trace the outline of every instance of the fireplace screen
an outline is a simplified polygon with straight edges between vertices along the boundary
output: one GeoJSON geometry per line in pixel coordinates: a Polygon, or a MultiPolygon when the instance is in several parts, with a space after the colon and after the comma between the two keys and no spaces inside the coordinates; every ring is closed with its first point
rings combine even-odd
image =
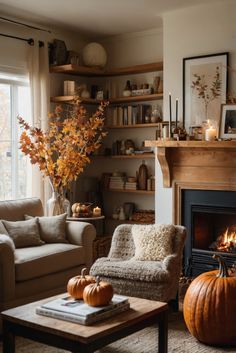
{"type": "Polygon", "coordinates": [[[188,276],[196,276],[201,273],[217,268],[218,266],[216,262],[212,257],[213,253],[217,253],[223,256],[228,266],[236,265],[236,191],[202,190],[182,190],[182,224],[187,228],[187,237],[185,245],[184,258],[184,273],[188,276]]]}

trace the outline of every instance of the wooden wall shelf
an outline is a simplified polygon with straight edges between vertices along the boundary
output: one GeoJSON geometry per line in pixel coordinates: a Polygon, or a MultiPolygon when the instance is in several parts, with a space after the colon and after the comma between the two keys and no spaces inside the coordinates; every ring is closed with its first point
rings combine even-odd
{"type": "Polygon", "coordinates": [[[95,155],[90,157],[94,158],[98,158],[115,159],[122,159],[150,159],[155,158],[155,157],[154,153],[144,153],[140,154],[124,155],[95,155]]]}
{"type": "Polygon", "coordinates": [[[139,190],[134,190],[118,189],[105,189],[107,190],[103,190],[107,192],[112,192],[127,193],[133,193],[137,194],[150,195],[154,195],[155,193],[155,191],[139,190]]]}
{"type": "Polygon", "coordinates": [[[105,70],[98,68],[82,66],[71,64],[55,66],[50,66],[50,73],[54,73],[67,74],[85,76],[115,76],[135,74],[150,72],[157,71],[162,71],[163,69],[163,62],[154,62],[154,63],[138,65],[133,66],[129,67],[117,68],[109,70],[105,70]]]}
{"type": "MultiPolygon", "coordinates": [[[[146,101],[160,100],[164,98],[162,93],[160,94],[155,94],[138,96],[122,97],[115,98],[109,99],[109,103],[111,104],[132,103],[146,101]]],[[[50,101],[56,103],[70,103],[74,100],[74,96],[56,96],[50,98],[50,101]]],[[[82,99],[82,103],[89,104],[97,104],[101,103],[101,100],[97,100],[92,98],[86,98],[82,99]]]]}

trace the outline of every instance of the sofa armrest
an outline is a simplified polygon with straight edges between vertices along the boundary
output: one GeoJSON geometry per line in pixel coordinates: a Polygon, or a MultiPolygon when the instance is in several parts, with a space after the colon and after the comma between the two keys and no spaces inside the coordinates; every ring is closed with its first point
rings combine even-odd
{"type": "Polygon", "coordinates": [[[15,295],[15,258],[14,251],[10,245],[8,243],[1,240],[0,243],[0,309],[4,303],[14,299],[15,295]]]}
{"type": "Polygon", "coordinates": [[[66,224],[66,231],[67,239],[69,243],[81,246],[83,246],[85,250],[86,267],[90,268],[92,264],[93,260],[93,242],[96,237],[96,231],[95,227],[91,224],[86,222],[74,221],[67,221],[66,224]]]}

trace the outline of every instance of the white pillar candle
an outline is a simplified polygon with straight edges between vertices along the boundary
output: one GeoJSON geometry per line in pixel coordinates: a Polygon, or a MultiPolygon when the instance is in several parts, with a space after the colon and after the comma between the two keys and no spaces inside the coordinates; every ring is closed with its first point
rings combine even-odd
{"type": "Polygon", "coordinates": [[[207,128],[205,131],[205,140],[208,141],[214,141],[216,137],[217,133],[216,129],[210,126],[208,130],[207,128]]]}
{"type": "Polygon", "coordinates": [[[98,217],[101,216],[101,208],[97,207],[96,206],[93,210],[93,215],[94,217],[98,217]]]}

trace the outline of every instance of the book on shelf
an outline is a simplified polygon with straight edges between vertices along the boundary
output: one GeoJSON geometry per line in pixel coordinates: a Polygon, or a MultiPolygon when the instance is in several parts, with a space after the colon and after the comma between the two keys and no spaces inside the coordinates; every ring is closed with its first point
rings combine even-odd
{"type": "Polygon", "coordinates": [[[85,325],[90,325],[98,321],[108,318],[112,317],[114,315],[129,309],[130,305],[127,297],[115,294],[109,304],[105,306],[95,307],[90,306],[87,304],[85,304],[83,300],[76,300],[69,296],[64,297],[53,300],[42,305],[36,308],[36,312],[37,314],[55,318],[85,325]]]}

